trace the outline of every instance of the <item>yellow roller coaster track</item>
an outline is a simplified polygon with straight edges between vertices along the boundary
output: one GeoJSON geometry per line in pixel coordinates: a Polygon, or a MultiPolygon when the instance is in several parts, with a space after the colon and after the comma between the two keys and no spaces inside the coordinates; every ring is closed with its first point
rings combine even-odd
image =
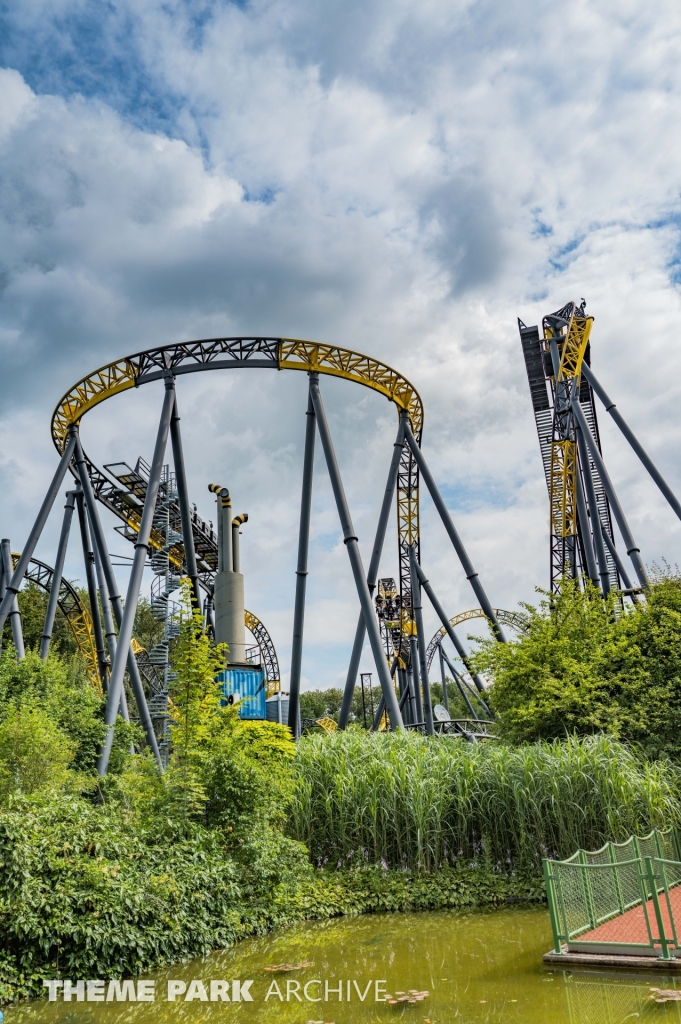
{"type": "MultiPolygon", "coordinates": [[[[97,654],[92,620],[89,610],[83,603],[77,592],[68,581],[62,579],[59,592],[58,605],[66,619],[73,634],[76,644],[84,662],[88,678],[94,688],[101,693],[101,683],[99,675],[97,654]]],[[[54,574],[54,569],[32,557],[27,570],[26,579],[50,593],[54,574]]],[[[13,567],[15,569],[21,554],[12,552],[13,567]]]]}
{"type": "MultiPolygon", "coordinates": [[[[335,376],[360,384],[381,394],[409,413],[412,430],[420,444],[423,421],[423,404],[415,388],[398,372],[376,359],[341,347],[308,341],[278,338],[219,338],[173,344],[141,352],[111,363],[83,378],[64,395],[56,407],[52,420],[52,437],[57,450],[63,452],[70,426],[79,424],[86,412],[117,394],[152,381],[162,379],[168,371],[175,375],[219,368],[262,368],[295,370],[335,376]]],[[[418,473],[409,449],[405,446],[397,486],[398,538],[401,553],[414,541],[419,539],[418,473]]],[[[405,560],[401,556],[401,589],[409,591],[408,572],[404,567],[405,560]]],[[[136,532],[139,528],[139,514],[131,511],[127,523],[136,532]]],[[[100,472],[88,460],[93,472],[100,472]]],[[[158,546],[152,533],[152,546],[158,546]]]]}

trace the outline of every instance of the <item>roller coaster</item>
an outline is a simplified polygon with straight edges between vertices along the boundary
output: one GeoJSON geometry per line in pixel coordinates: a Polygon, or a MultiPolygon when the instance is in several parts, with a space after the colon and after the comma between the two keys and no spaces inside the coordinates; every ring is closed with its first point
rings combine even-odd
{"type": "MultiPolygon", "coordinates": [[[[296,370],[307,374],[308,379],[287,725],[297,737],[300,733],[300,697],[315,439],[319,436],[360,605],[338,726],[347,727],[365,639],[369,642],[382,692],[373,727],[416,729],[430,735],[450,726],[475,742],[493,722],[483,681],[474,671],[455,628],[478,616],[486,619],[497,642],[506,642],[503,626],[520,633],[528,627],[525,615],[492,607],[422,451],[424,414],[421,400],[412,383],[383,362],[339,346],[283,338],[243,337],[201,340],[155,347],[110,363],[81,379],[59,401],[52,417],[52,439],[61,459],[22,552],[11,556],[8,540],[2,545],[0,632],[9,616],[19,657],[23,648],[16,596],[26,578],[50,592],[40,651],[47,658],[56,609],[60,607],[72,629],[92,683],[106,694],[105,722],[108,729],[98,768],[106,773],[117,716],[128,717],[125,674],[148,745],[162,767],[168,752],[168,694],[173,678],[170,649],[179,627],[173,597],[183,576],[190,581],[193,606],[202,612],[206,628],[215,630],[220,575],[238,574],[238,533],[248,516],[232,517],[229,489],[211,484],[218,501],[218,532],[201,518],[189,500],[175,381],[186,373],[240,369],[296,370]],[[322,399],[320,379],[327,374],[371,389],[396,406],[398,425],[367,571],[361,556],[322,399]],[[85,413],[122,392],[156,383],[164,386],[153,460],[97,466],[83,451],[81,431],[85,413]],[[418,494],[424,483],[476,598],[476,607],[449,618],[422,568],[418,494]],[[101,505],[119,520],[118,533],[134,547],[125,604],[120,594],[99,513],[101,505]],[[76,482],[68,492],[54,570],[34,558],[34,550],[68,471],[76,482]],[[100,607],[103,616],[91,615],[75,589],[62,578],[72,514],[77,507],[90,608],[100,607]],[[162,629],[162,638],[147,652],[132,637],[144,568],[152,569],[151,610],[162,629]],[[392,505],[396,505],[398,579],[378,575],[392,505]],[[465,720],[449,719],[447,668],[471,716],[465,720]],[[432,708],[429,675],[438,655],[445,707],[432,708]],[[428,642],[424,632],[422,598],[426,596],[442,626],[428,642]],[[442,644],[448,638],[464,668],[457,668],[442,644]],[[164,459],[170,435],[173,469],[164,459]]],[[[640,601],[648,585],[643,564],[603,462],[594,395],[600,396],[680,518],[681,507],[593,375],[590,366],[591,318],[582,300],[545,316],[540,330],[518,322],[549,495],[551,585],[556,590],[565,575],[590,578],[602,591],[640,601]],[[632,585],[615,544],[612,520],[617,523],[639,583],[632,585]]],[[[269,697],[281,690],[278,657],[267,629],[252,612],[241,612],[256,645],[246,649],[244,665],[260,664],[269,697]]]]}
{"type": "Polygon", "coordinates": [[[550,587],[555,593],[566,576],[582,581],[589,578],[605,598],[612,591],[635,602],[649,588],[644,562],[604,462],[594,395],[598,397],[677,516],[681,519],[681,504],[594,374],[591,365],[591,332],[594,318],[586,313],[585,299],[579,305],[571,301],[557,311],[543,316],[541,337],[538,326],[528,327],[518,318],[518,325],[549,498],[550,522],[550,587]],[[633,585],[625,564],[616,547],[613,518],[617,524],[637,581],[633,585]]]}

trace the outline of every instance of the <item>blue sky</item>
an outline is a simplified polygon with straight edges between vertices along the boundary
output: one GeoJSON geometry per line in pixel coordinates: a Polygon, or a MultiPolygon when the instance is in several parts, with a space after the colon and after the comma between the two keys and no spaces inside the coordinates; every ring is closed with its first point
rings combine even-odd
{"type": "MultiPolygon", "coordinates": [[[[398,368],[416,385],[426,405],[424,448],[494,605],[513,608],[548,580],[547,499],[516,327],[583,295],[594,317],[593,367],[664,472],[679,492],[679,294],[681,10],[669,0],[521,0],[508,4],[456,0],[195,2],[24,0],[3,5],[0,34],[0,532],[20,548],[55,463],[48,425],[56,400],[76,379],[110,359],[167,341],[240,333],[315,338],[373,354],[398,368]]],[[[206,518],[213,516],[207,482],[222,479],[251,516],[242,538],[248,606],[268,625],[288,671],[305,400],[303,376],[252,371],[185,377],[178,386],[193,497],[206,518]]],[[[308,685],[335,685],[343,676],[358,610],[324,467],[317,461],[305,677],[308,685]]],[[[368,557],[395,425],[394,410],[378,397],[338,381],[324,381],[324,394],[361,546],[368,557]]],[[[681,528],[602,415],[605,455],[646,561],[678,559],[681,528]]],[[[155,385],[93,411],[82,426],[85,446],[100,463],[149,457],[162,394],[155,385]]],[[[423,503],[423,556],[426,569],[451,614],[473,605],[472,595],[428,500],[423,503]]],[[[37,554],[53,560],[59,524],[55,513],[37,554]]],[[[382,573],[396,572],[395,541],[390,537],[382,573]]],[[[82,574],[75,544],[66,567],[73,578],[82,574]]],[[[112,531],[112,549],[126,551],[112,531]]]]}

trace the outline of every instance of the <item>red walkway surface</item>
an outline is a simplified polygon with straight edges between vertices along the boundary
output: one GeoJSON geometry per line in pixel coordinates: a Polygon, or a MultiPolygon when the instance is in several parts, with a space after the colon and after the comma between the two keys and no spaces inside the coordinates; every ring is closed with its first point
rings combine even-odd
{"type": "MultiPolygon", "coordinates": [[[[643,905],[639,905],[621,915],[574,939],[575,942],[619,942],[635,944],[651,944],[646,924],[643,905]]],[[[681,924],[681,884],[669,890],[669,897],[675,922],[681,924]]],[[[665,895],[663,891],[657,896],[664,924],[665,935],[671,940],[673,933],[665,895]]],[[[648,900],[646,907],[651,930],[654,937],[660,937],[653,901],[648,900]]]]}

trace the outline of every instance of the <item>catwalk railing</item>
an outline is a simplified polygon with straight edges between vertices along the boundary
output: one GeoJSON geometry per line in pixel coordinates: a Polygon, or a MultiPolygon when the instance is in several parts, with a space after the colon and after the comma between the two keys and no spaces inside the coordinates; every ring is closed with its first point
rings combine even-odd
{"type": "Polygon", "coordinates": [[[544,873],[556,953],[590,953],[656,957],[666,959],[681,957],[681,835],[673,828],[666,831],[654,830],[645,837],[632,836],[624,843],[607,843],[597,851],[590,852],[579,850],[566,861],[544,859],[544,873]]]}

